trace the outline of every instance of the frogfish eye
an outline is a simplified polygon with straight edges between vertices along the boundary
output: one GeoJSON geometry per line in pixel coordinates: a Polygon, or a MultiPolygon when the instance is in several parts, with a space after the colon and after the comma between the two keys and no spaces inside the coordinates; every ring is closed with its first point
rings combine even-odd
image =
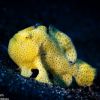
{"type": "Polygon", "coordinates": [[[32,34],[29,34],[29,35],[24,38],[28,39],[32,39],[32,34]]]}

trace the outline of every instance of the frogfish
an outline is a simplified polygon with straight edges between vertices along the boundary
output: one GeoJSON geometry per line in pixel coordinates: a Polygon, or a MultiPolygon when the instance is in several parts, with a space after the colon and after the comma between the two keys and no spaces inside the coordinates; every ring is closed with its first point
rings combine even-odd
{"type": "Polygon", "coordinates": [[[76,83],[80,86],[90,86],[92,85],[96,75],[96,68],[93,67],[89,64],[77,58],[77,53],[74,45],[70,37],[66,34],[52,26],[48,26],[50,27],[48,28],[45,26],[41,25],[36,27],[35,26],[31,26],[22,30],[17,32],[9,41],[8,48],[8,53],[12,60],[17,64],[21,71],[21,73],[20,74],[25,77],[29,77],[29,78],[35,73],[31,71],[35,69],[36,69],[39,71],[38,75],[33,79],[39,82],[50,84],[54,84],[62,86],[71,86],[73,83],[73,81],[76,81],[76,83]],[[51,75],[52,77],[49,76],[51,75]]]}

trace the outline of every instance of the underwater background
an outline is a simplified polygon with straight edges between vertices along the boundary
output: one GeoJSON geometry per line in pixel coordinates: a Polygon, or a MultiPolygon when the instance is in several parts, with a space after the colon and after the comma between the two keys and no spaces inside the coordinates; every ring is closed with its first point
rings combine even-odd
{"type": "Polygon", "coordinates": [[[80,100],[92,99],[99,100],[100,98],[100,87],[99,83],[100,75],[100,27],[100,7],[98,2],[88,1],[73,0],[67,1],[60,0],[58,1],[54,1],[38,0],[27,0],[22,2],[14,1],[8,2],[4,0],[1,0],[0,3],[0,94],[3,94],[2,93],[7,97],[12,98],[10,99],[21,98],[31,98],[49,100],[54,99],[61,100],[68,99],[73,100],[71,99],[78,100],[76,99],[80,100]],[[95,81],[96,87],[95,84],[92,88],[93,93],[90,93],[88,89],[86,88],[77,89],[71,88],[62,88],[58,86],[49,86],[45,84],[41,84],[31,80],[32,79],[26,79],[17,74],[12,71],[12,69],[16,72],[15,65],[17,69],[17,67],[11,60],[8,55],[7,50],[7,48],[9,40],[16,32],[29,26],[36,25],[34,24],[39,23],[48,26],[52,24],[54,26],[60,30],[65,33],[72,39],[73,43],[75,46],[78,54],[78,58],[79,58],[87,62],[94,67],[97,68],[97,76],[95,81]]]}

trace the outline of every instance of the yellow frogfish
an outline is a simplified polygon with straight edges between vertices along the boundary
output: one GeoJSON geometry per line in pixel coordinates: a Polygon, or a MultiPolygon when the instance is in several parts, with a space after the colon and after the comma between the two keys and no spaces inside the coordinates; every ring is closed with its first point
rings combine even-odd
{"type": "Polygon", "coordinates": [[[96,69],[94,68],[90,65],[81,60],[77,59],[77,53],[73,44],[71,40],[67,35],[62,32],[51,26],[50,25],[49,30],[47,33],[47,28],[44,26],[41,25],[36,27],[32,26],[31,26],[18,32],[10,39],[8,47],[8,53],[11,58],[19,67],[21,71],[21,75],[26,77],[30,77],[32,74],[32,70],[37,69],[39,72],[37,76],[34,79],[40,82],[45,83],[52,84],[56,84],[62,86],[69,86],[71,85],[73,81],[73,77],[75,78],[76,82],[79,86],[89,86],[93,84],[93,80],[95,79],[96,69]],[[52,78],[49,77],[49,73],[52,77],[52,78]]]}

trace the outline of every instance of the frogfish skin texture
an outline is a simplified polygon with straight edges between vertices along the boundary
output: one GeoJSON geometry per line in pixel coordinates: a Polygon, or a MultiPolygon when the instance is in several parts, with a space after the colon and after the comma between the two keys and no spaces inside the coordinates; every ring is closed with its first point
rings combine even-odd
{"type": "Polygon", "coordinates": [[[93,84],[93,80],[95,79],[96,69],[92,67],[92,66],[81,60],[77,59],[77,53],[71,39],[64,33],[60,31],[52,26],[49,27],[48,31],[47,33],[47,28],[44,26],[41,25],[36,27],[33,26],[29,27],[18,32],[10,39],[8,47],[8,53],[11,58],[19,67],[21,71],[21,75],[25,77],[29,77],[32,75],[32,71],[33,69],[37,69],[39,72],[37,76],[34,79],[40,82],[45,83],[52,84],[56,84],[62,86],[69,86],[71,85],[73,81],[73,77],[78,85],[81,86],[89,86],[93,84]],[[53,77],[48,77],[51,75],[53,77]]]}

